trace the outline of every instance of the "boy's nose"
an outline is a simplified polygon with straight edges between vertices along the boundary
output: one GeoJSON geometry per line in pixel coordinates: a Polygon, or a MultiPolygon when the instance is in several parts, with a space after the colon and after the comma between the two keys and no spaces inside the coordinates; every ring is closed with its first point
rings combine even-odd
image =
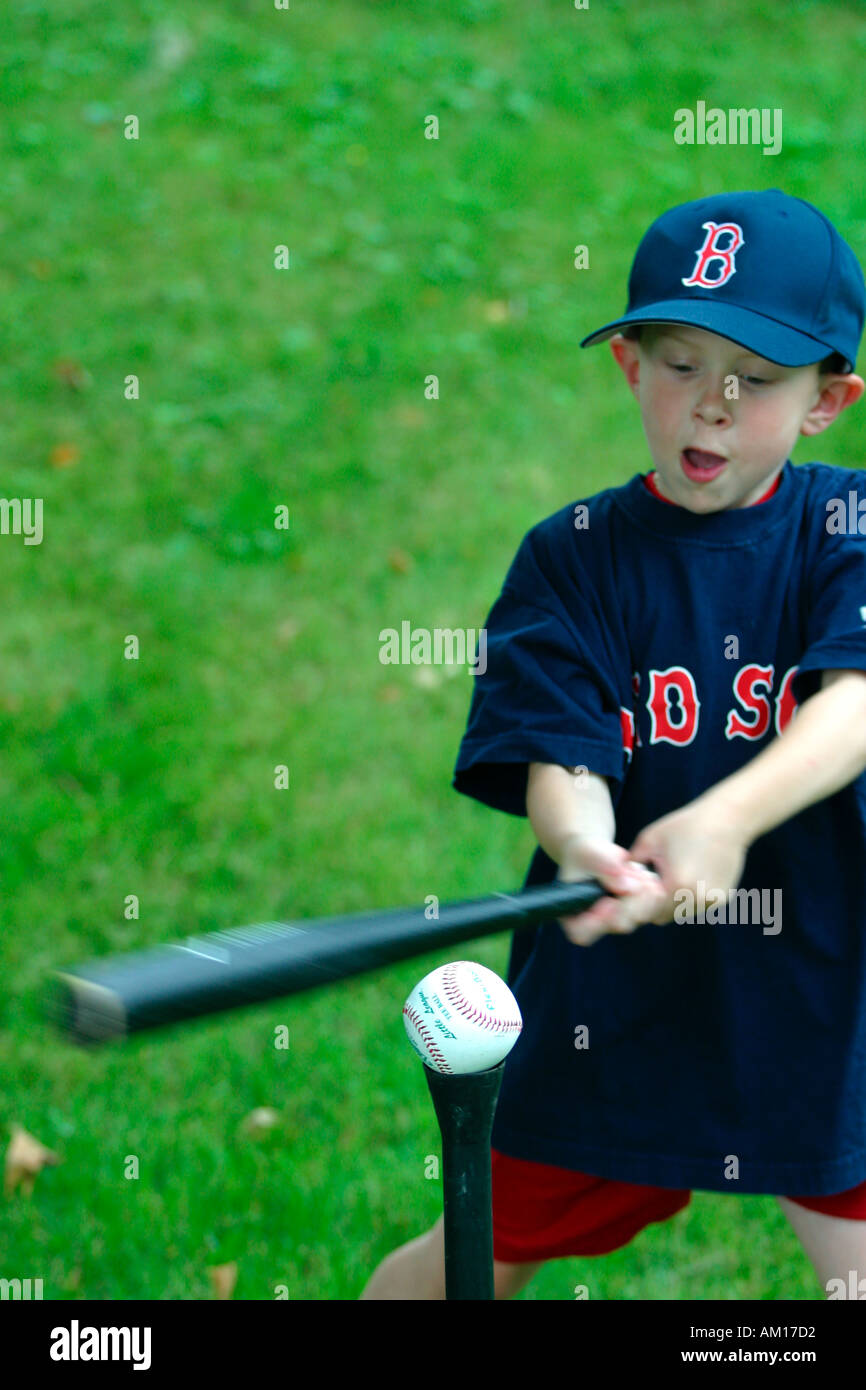
{"type": "Polygon", "coordinates": [[[724,395],[724,384],[716,386],[707,387],[700,397],[695,407],[695,413],[705,420],[716,420],[726,417],[730,412],[730,406],[724,395]]]}

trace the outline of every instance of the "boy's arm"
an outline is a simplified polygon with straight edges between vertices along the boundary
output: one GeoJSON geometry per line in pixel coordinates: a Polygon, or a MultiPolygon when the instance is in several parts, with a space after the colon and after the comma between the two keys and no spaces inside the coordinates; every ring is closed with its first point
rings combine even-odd
{"type": "Polygon", "coordinates": [[[747,851],[753,841],[803,810],[848,785],[866,769],[866,672],[845,670],[824,672],[821,690],[803,703],[781,734],[743,768],[713,786],[684,807],[652,823],[639,834],[629,851],[634,859],[656,865],[667,891],[667,901],[648,921],[662,923],[672,919],[675,903],[674,895],[681,887],[694,892],[699,881],[725,894],[740,883],[747,851]]]}
{"type": "Polygon", "coordinates": [[[639,923],[651,920],[665,894],[658,876],[631,860],[628,849],[615,843],[615,815],[606,778],[582,769],[575,773],[563,767],[547,764],[529,764],[526,803],[527,814],[541,848],[559,867],[559,879],[567,883],[594,878],[611,893],[582,914],[559,919],[565,934],[574,944],[589,945],[607,930],[632,931],[639,923]],[[620,925],[607,925],[604,916],[616,910],[620,925]]]}
{"type": "Polygon", "coordinates": [[[606,778],[582,769],[574,773],[563,767],[547,764],[529,764],[526,805],[528,816],[539,845],[556,864],[561,864],[570,843],[585,837],[605,837],[613,841],[615,830],[615,816],[606,778]]]}
{"type": "Polygon", "coordinates": [[[740,828],[747,845],[805,808],[828,797],[857,778],[866,768],[866,672],[849,670],[823,671],[821,690],[803,703],[781,734],[741,770],[713,786],[693,804],[703,803],[714,814],[740,828]]]}
{"type": "Polygon", "coordinates": [[[560,867],[560,878],[568,882],[594,876],[617,897],[603,899],[579,916],[561,919],[566,934],[575,944],[589,945],[607,931],[629,931],[642,922],[667,922],[673,918],[674,892],[681,887],[695,888],[699,880],[724,892],[739,885],[748,848],[755,839],[852,782],[866,769],[866,671],[833,670],[823,672],[821,690],[805,701],[780,735],[742,769],[708,789],[694,801],[645,827],[628,851],[613,843],[615,818],[606,780],[591,773],[574,774],[550,765],[530,764],[526,810],[541,847],[560,867]],[[636,861],[655,864],[663,878],[664,891],[652,875],[642,883],[632,876],[636,861]]]}

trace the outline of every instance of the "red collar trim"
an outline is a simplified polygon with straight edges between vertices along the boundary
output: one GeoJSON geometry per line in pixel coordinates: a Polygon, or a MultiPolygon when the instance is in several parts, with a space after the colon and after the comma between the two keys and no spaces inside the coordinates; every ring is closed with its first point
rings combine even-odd
{"type": "MultiPolygon", "coordinates": [[[[649,475],[643,475],[642,480],[647,489],[656,497],[669,505],[679,506],[659,491],[655,481],[656,473],[654,469],[649,475]]],[[[749,505],[759,505],[765,501],[777,491],[781,481],[781,472],[765,494],[754,503],[749,505]]]]}

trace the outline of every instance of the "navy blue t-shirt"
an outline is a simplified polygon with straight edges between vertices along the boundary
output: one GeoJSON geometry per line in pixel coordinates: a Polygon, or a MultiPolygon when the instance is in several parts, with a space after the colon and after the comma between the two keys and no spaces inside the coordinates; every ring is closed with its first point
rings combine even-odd
{"type": "MultiPolygon", "coordinates": [[[[493,1146],[506,1154],[608,1178],[663,1187],[805,1195],[841,1192],[866,1180],[866,774],[758,839],[749,850],[739,888],[765,890],[762,902],[780,904],[779,919],[647,924],[628,936],[605,935],[589,948],[573,945],[555,921],[513,934],[508,980],[523,1013],[524,1029],[506,1064],[493,1128],[493,1146]]],[[[487,620],[486,671],[476,676],[469,718],[455,770],[455,788],[509,814],[524,815],[529,762],[580,766],[610,779],[618,843],[627,847],[647,824],[689,802],[761,752],[819,687],[823,669],[866,668],[866,473],[813,462],[795,467],[788,459],[772,496],[750,507],[699,516],[654,496],[641,476],[558,511],[525,536],[487,620]]],[[[525,886],[551,881],[557,868],[539,847],[529,868],[525,886]]]]}

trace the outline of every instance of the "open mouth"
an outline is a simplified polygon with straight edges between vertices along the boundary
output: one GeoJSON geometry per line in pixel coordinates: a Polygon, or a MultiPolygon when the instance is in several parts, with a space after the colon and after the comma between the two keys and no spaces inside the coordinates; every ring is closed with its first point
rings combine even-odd
{"type": "Polygon", "coordinates": [[[728,462],[724,457],[710,452],[690,448],[682,451],[680,457],[681,466],[683,471],[690,480],[700,482],[708,482],[720,475],[728,462]]]}

